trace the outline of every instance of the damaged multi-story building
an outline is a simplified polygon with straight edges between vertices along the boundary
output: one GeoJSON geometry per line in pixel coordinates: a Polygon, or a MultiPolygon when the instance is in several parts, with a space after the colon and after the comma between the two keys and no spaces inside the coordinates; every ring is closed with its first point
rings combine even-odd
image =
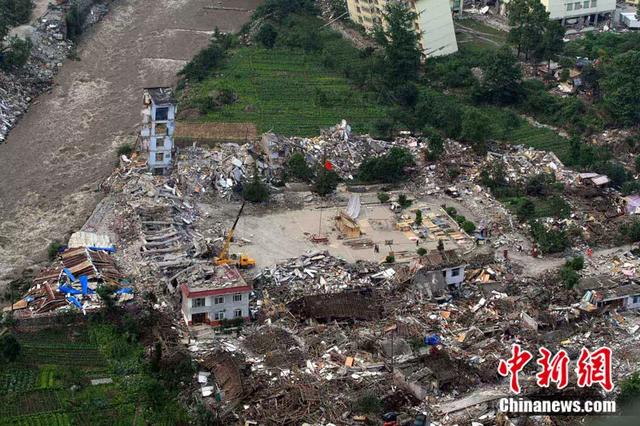
{"type": "MultiPolygon", "coordinates": [[[[450,5],[448,0],[411,0],[403,2],[417,14],[417,18],[415,22],[415,29],[420,35],[420,46],[425,56],[430,57],[449,55],[458,51],[450,5]]],[[[383,16],[387,3],[396,0],[347,0],[348,9],[351,20],[361,25],[370,32],[378,25],[384,25],[383,16]]]]}
{"type": "Polygon", "coordinates": [[[170,87],[151,87],[144,89],[143,101],[144,105],[142,112],[142,128],[141,132],[142,144],[142,150],[148,154],[147,164],[149,171],[157,175],[165,175],[170,171],[174,150],[173,136],[175,131],[175,117],[177,110],[177,102],[174,96],[173,91],[170,87]]]}

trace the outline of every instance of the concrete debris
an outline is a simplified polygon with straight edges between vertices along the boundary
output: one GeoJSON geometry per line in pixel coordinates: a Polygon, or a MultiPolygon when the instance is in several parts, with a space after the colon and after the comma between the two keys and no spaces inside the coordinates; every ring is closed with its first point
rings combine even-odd
{"type": "Polygon", "coordinates": [[[83,24],[83,29],[98,22],[107,12],[109,8],[104,4],[94,4],[93,0],[74,2],[63,0],[55,3],[49,3],[47,11],[28,32],[22,32],[17,36],[29,36],[33,44],[31,55],[26,65],[16,73],[10,73],[0,70],[0,143],[5,141],[10,130],[28,109],[29,105],[36,96],[50,89],[53,83],[53,78],[67,58],[72,55],[74,44],[71,40],[67,39],[67,27],[65,19],[66,14],[73,4],[78,4],[81,9],[81,16],[87,16],[83,24]],[[86,7],[88,13],[83,13],[86,7]]]}

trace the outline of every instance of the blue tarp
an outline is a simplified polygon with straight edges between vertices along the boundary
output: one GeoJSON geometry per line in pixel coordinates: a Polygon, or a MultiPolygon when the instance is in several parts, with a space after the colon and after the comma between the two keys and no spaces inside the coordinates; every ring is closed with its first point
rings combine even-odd
{"type": "Polygon", "coordinates": [[[116,252],[116,248],[114,247],[104,247],[90,246],[86,248],[90,249],[88,250],[99,251],[106,251],[111,253],[115,253],[116,252]]]}
{"type": "Polygon", "coordinates": [[[83,275],[79,277],[79,280],[82,286],[82,293],[83,295],[96,293],[95,292],[95,291],[89,288],[88,285],[88,277],[87,277],[83,275]]]}
{"type": "Polygon", "coordinates": [[[80,309],[82,309],[82,305],[81,304],[75,297],[71,296],[70,295],[67,299],[67,300],[80,309]]]}
{"type": "Polygon", "coordinates": [[[133,288],[121,288],[114,293],[118,294],[133,294],[133,288]]]}
{"type": "Polygon", "coordinates": [[[63,271],[73,283],[74,281],[75,283],[76,279],[75,277],[68,268],[63,268],[63,271]]]}
{"type": "Polygon", "coordinates": [[[434,335],[429,336],[425,336],[424,341],[425,344],[431,346],[435,346],[441,344],[441,340],[439,336],[434,334],[434,335]]]}
{"type": "Polygon", "coordinates": [[[82,294],[82,292],[78,290],[72,288],[65,285],[62,285],[57,289],[61,292],[67,294],[82,294]]]}

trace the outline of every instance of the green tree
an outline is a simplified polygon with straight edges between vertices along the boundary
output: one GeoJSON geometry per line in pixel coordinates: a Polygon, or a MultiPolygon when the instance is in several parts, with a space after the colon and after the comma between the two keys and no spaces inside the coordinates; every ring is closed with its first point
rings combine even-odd
{"type": "Polygon", "coordinates": [[[314,0],[267,0],[257,7],[252,17],[254,21],[261,18],[267,18],[279,22],[293,14],[306,15],[316,15],[319,11],[316,6],[314,0]]]}
{"type": "Polygon", "coordinates": [[[425,256],[427,254],[427,250],[423,247],[419,247],[416,251],[419,256],[425,256]]]}
{"type": "Polygon", "coordinates": [[[390,87],[394,88],[418,79],[420,66],[421,52],[419,45],[420,35],[415,31],[416,12],[412,11],[407,5],[401,2],[387,2],[383,18],[385,22],[385,26],[377,26],[374,32],[376,41],[382,46],[384,53],[384,72],[386,76],[385,80],[390,87]]]}
{"type": "Polygon", "coordinates": [[[567,261],[566,260],[565,266],[570,268],[576,271],[582,270],[584,267],[584,257],[582,256],[577,256],[567,261]]]}
{"type": "Polygon", "coordinates": [[[474,91],[474,97],[477,102],[486,102],[501,105],[506,105],[515,103],[519,101],[522,95],[522,89],[520,81],[522,76],[521,68],[516,58],[508,47],[503,47],[494,54],[484,71],[484,78],[482,82],[474,91]]]}
{"type": "Polygon", "coordinates": [[[418,226],[421,226],[423,222],[423,220],[422,211],[418,209],[416,210],[415,211],[415,217],[414,224],[418,226]]]}
{"type": "Polygon", "coordinates": [[[631,403],[636,403],[640,398],[640,372],[636,372],[626,379],[620,382],[620,393],[617,399],[618,402],[623,405],[631,403]]]}
{"type": "Polygon", "coordinates": [[[377,194],[377,196],[378,200],[383,204],[387,203],[390,199],[390,198],[389,194],[382,192],[381,192],[377,194]]]}
{"type": "Polygon", "coordinates": [[[66,37],[72,40],[76,40],[82,32],[82,24],[83,18],[78,7],[77,3],[73,3],[68,11],[65,16],[66,32],[66,37]]]}
{"type": "Polygon", "coordinates": [[[287,174],[305,182],[310,182],[313,177],[313,170],[309,167],[303,154],[298,152],[292,154],[287,163],[287,174]]]}
{"type": "Polygon", "coordinates": [[[427,161],[434,161],[439,159],[444,151],[444,142],[442,138],[438,133],[432,132],[428,138],[428,149],[426,157],[427,161]]]}
{"type": "Polygon", "coordinates": [[[257,167],[257,165],[254,165],[254,171],[252,181],[244,184],[242,194],[244,199],[251,202],[256,203],[267,201],[269,197],[269,191],[266,185],[261,181],[257,167]]]}
{"type": "Polygon", "coordinates": [[[569,242],[564,231],[562,230],[548,229],[540,222],[536,220],[531,220],[529,223],[531,229],[531,233],[538,246],[543,253],[556,253],[561,252],[569,246],[569,242]]]}
{"type": "Polygon", "coordinates": [[[640,122],[640,77],[640,50],[635,51],[629,51],[616,56],[609,64],[605,65],[603,76],[600,82],[600,86],[602,90],[602,98],[603,104],[606,110],[615,122],[622,125],[633,125],[640,122]]]}
{"type": "Polygon", "coordinates": [[[414,164],[414,158],[410,151],[404,148],[397,147],[393,147],[385,154],[381,156],[368,158],[362,162],[358,170],[358,178],[364,182],[372,182],[381,181],[387,183],[400,181],[407,178],[406,168],[414,164]]]}
{"type": "Polygon", "coordinates": [[[547,20],[544,26],[544,30],[540,44],[536,48],[535,53],[536,59],[548,61],[548,73],[550,70],[551,61],[564,51],[564,43],[563,39],[565,34],[565,29],[559,21],[547,20]]]}
{"type": "Polygon", "coordinates": [[[323,164],[318,167],[318,169],[313,187],[314,192],[322,196],[325,196],[334,192],[337,187],[339,180],[339,176],[335,172],[331,170],[327,170],[324,164],[323,164]]]}
{"type": "Polygon", "coordinates": [[[16,70],[22,68],[27,62],[30,56],[32,47],[33,45],[30,39],[23,40],[17,37],[11,37],[8,42],[8,46],[4,48],[0,48],[0,53],[4,54],[4,58],[2,63],[0,64],[4,70],[16,70]]]}
{"type": "Polygon", "coordinates": [[[523,51],[525,54],[525,58],[528,59],[530,52],[540,45],[542,41],[546,23],[547,24],[549,14],[539,0],[511,0],[507,6],[507,12],[508,22],[511,28],[508,37],[508,41],[516,46],[518,57],[523,51]]]}
{"type": "Polygon", "coordinates": [[[640,241],[640,221],[636,220],[628,224],[624,224],[620,226],[620,232],[623,237],[632,242],[636,242],[640,241]]]}
{"type": "Polygon", "coordinates": [[[274,47],[278,33],[274,26],[269,22],[263,24],[258,32],[255,37],[255,40],[266,48],[270,49],[274,47]]]}
{"type": "Polygon", "coordinates": [[[492,128],[490,120],[483,114],[478,111],[474,108],[469,108],[465,113],[462,120],[462,129],[460,138],[464,141],[470,143],[475,152],[479,154],[486,154],[487,150],[487,144],[486,146],[487,137],[490,137],[492,128]]]}
{"type": "Polygon", "coordinates": [[[522,221],[524,221],[535,217],[535,205],[530,199],[526,198],[518,205],[516,212],[517,217],[522,221]]]}
{"type": "Polygon", "coordinates": [[[464,231],[468,234],[472,234],[476,229],[476,227],[474,223],[470,221],[466,220],[468,221],[463,222],[462,226],[461,226],[464,231]]]}
{"type": "Polygon", "coordinates": [[[6,334],[0,338],[0,358],[9,362],[13,362],[17,359],[21,352],[21,345],[13,334],[6,334]]]}
{"type": "Polygon", "coordinates": [[[412,203],[412,200],[408,199],[407,195],[405,194],[399,194],[398,199],[398,203],[402,209],[408,208],[412,203]]]}
{"type": "Polygon", "coordinates": [[[227,51],[236,45],[236,37],[232,34],[226,34],[221,32],[216,28],[209,44],[208,47],[200,51],[178,74],[188,80],[201,81],[210,75],[212,71],[219,69],[224,63],[228,55],[227,51]]]}
{"type": "Polygon", "coordinates": [[[579,283],[580,277],[577,272],[573,269],[569,267],[562,267],[560,271],[560,277],[563,284],[566,288],[571,289],[575,287],[579,283]]]}
{"type": "Polygon", "coordinates": [[[113,295],[117,288],[116,286],[112,285],[101,285],[97,287],[96,292],[104,304],[107,311],[112,311],[115,307],[115,300],[113,295]]]}
{"type": "Polygon", "coordinates": [[[0,0],[0,17],[3,17],[7,27],[16,26],[28,23],[31,17],[31,14],[35,4],[30,0],[0,0]]]}

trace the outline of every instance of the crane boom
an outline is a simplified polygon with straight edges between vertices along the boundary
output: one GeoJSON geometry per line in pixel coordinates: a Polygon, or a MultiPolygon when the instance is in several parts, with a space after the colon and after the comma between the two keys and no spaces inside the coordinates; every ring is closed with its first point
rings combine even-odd
{"type": "Polygon", "coordinates": [[[222,249],[218,257],[219,261],[226,261],[228,258],[230,244],[232,240],[234,232],[245,205],[245,202],[243,202],[235,220],[232,227],[229,231],[222,249]]]}

